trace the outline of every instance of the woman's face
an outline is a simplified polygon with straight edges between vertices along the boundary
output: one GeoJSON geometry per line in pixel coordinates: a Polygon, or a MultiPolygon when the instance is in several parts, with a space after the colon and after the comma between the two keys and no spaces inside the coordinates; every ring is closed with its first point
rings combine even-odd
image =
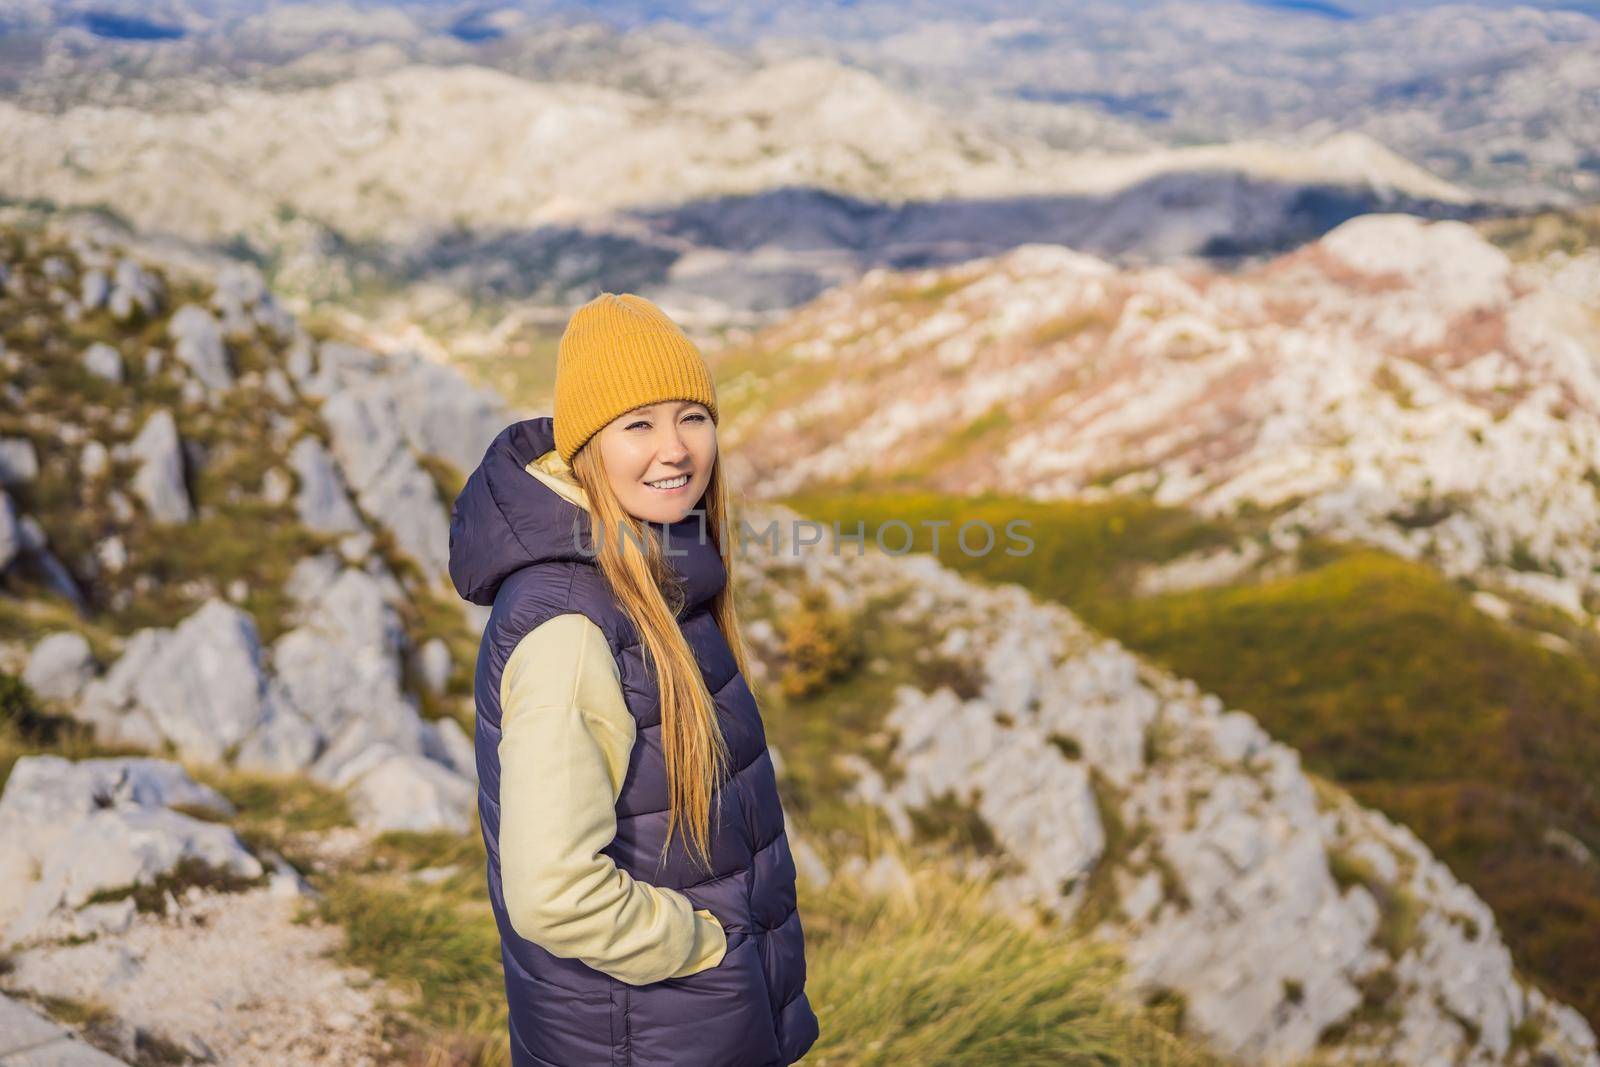
{"type": "Polygon", "coordinates": [[[667,524],[681,520],[699,501],[707,487],[717,448],[715,426],[706,407],[698,402],[670,400],[636,408],[609,422],[597,435],[601,458],[611,485],[625,510],[638,519],[667,524]],[[652,482],[672,485],[682,482],[675,488],[660,488],[652,482]]]}

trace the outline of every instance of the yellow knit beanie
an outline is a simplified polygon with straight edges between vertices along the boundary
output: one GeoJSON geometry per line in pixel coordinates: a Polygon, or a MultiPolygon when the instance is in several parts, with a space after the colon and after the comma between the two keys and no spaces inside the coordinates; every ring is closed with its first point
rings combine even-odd
{"type": "Polygon", "coordinates": [[[697,347],[655,303],[634,294],[603,292],[574,312],[560,340],[554,391],[554,436],[557,450],[566,463],[598,431],[621,414],[639,406],[676,398],[705,404],[714,424],[718,417],[715,389],[711,373],[697,347]]]}

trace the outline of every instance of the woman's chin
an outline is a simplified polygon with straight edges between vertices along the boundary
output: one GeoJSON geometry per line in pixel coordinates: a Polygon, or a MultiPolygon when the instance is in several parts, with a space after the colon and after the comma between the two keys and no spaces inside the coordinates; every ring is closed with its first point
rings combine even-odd
{"type": "Polygon", "coordinates": [[[673,503],[664,501],[644,501],[629,509],[631,514],[636,518],[665,525],[676,523],[687,515],[692,508],[692,502],[673,503]]]}

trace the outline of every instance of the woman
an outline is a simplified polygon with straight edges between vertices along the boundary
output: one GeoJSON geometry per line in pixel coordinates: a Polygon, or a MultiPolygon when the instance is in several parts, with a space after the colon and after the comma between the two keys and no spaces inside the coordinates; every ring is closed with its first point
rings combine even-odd
{"type": "Polygon", "coordinates": [[[818,1023],[804,992],[805,962],[793,863],[759,711],[745,677],[745,650],[734,608],[727,489],[718,460],[714,382],[697,348],[655,304],[633,294],[603,293],[574,312],[559,345],[553,416],[517,422],[495,438],[452,510],[450,572],[458,593],[471,602],[493,606],[476,668],[478,807],[488,856],[488,889],[501,936],[513,1065],[747,1067],[793,1064],[818,1036],[818,1023]]]}

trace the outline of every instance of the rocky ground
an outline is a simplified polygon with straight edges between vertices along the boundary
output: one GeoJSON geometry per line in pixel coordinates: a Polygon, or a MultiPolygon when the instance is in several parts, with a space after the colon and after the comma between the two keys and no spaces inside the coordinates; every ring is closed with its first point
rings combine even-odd
{"type": "Polygon", "coordinates": [[[827,540],[798,556],[753,551],[752,592],[774,596],[778,614],[796,609],[795,583],[820,590],[848,616],[877,599],[897,604],[880,625],[918,626],[937,619],[938,639],[928,651],[963,662],[972,673],[963,689],[898,687],[884,723],[894,737],[888,774],[856,754],[840,755],[857,777],[855,795],[882,809],[904,836],[913,835],[912,812],[947,794],[973,809],[1017,869],[1002,876],[993,893],[999,907],[1088,920],[1096,934],[1122,945],[1140,996],[1181,996],[1186,1020],[1227,1056],[1254,1063],[1292,1062],[1314,1053],[1356,1062],[1435,1063],[1600,1062],[1593,1033],[1578,1013],[1550,1001],[1518,974],[1489,908],[1410,833],[1303,771],[1296,752],[1270,739],[1249,714],[1141,661],[1058,606],[1038,602],[1018,586],[973,584],[921,555],[899,558],[827,540]]]}

